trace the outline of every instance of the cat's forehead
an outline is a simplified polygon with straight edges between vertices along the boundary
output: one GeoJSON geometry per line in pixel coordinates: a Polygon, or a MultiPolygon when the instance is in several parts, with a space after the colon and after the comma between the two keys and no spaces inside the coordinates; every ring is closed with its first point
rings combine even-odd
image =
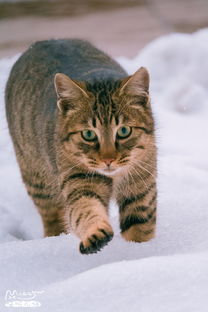
{"type": "Polygon", "coordinates": [[[90,101],[83,106],[81,110],[76,112],[76,118],[72,119],[80,124],[82,128],[96,128],[101,129],[106,128],[116,127],[123,123],[131,123],[134,118],[136,117],[137,113],[129,107],[127,98],[119,96],[117,91],[119,90],[120,86],[120,81],[113,81],[109,80],[104,82],[95,82],[92,84],[86,84],[87,90],[91,95],[90,97],[90,101]]]}
{"type": "Polygon", "coordinates": [[[116,124],[118,124],[118,105],[117,105],[115,100],[114,99],[114,95],[118,89],[120,85],[120,81],[113,81],[109,80],[104,83],[97,82],[92,85],[88,85],[87,87],[88,91],[92,93],[93,95],[93,102],[91,106],[92,110],[92,124],[95,128],[98,125],[102,126],[115,123],[116,124]]]}
{"type": "Polygon", "coordinates": [[[121,123],[122,125],[123,117],[121,116],[119,117],[114,115],[113,114],[111,118],[100,118],[100,116],[98,115],[96,115],[88,121],[88,126],[89,124],[90,128],[96,128],[100,130],[113,128],[118,127],[121,123]]]}

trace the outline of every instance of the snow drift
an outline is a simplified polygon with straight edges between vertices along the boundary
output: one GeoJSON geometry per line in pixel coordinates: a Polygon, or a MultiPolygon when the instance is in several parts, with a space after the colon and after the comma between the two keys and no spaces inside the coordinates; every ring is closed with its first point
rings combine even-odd
{"type": "MultiPolygon", "coordinates": [[[[4,93],[5,83],[12,65],[17,58],[0,60],[0,199],[0,311],[8,311],[7,304],[13,300],[5,296],[7,290],[22,292],[41,291],[35,298],[40,304],[39,311],[50,311],[57,312],[74,311],[86,312],[101,311],[182,312],[204,312],[208,310],[208,299],[207,295],[208,283],[208,142],[208,28],[192,34],[173,34],[159,38],[148,45],[132,60],[122,57],[117,60],[131,73],[141,66],[146,66],[151,73],[151,86],[152,104],[157,126],[157,138],[159,154],[158,165],[158,188],[159,194],[157,235],[154,240],[141,244],[125,242],[120,236],[117,221],[117,206],[112,202],[111,217],[116,235],[111,243],[101,252],[95,255],[85,256],[78,253],[78,239],[71,235],[41,239],[43,231],[40,218],[23,186],[6,124],[4,108],[4,93]]],[[[18,311],[26,311],[22,306],[18,311]]]]}

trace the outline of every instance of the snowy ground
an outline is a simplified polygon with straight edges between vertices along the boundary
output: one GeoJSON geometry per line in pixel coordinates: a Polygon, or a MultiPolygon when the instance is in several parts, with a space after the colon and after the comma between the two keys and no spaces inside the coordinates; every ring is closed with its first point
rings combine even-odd
{"type": "MultiPolygon", "coordinates": [[[[0,312],[13,310],[5,306],[16,300],[5,296],[7,290],[22,292],[41,291],[34,299],[42,305],[36,309],[40,311],[64,312],[68,311],[91,312],[103,311],[154,312],[208,312],[208,139],[208,28],[191,35],[185,34],[173,34],[158,39],[151,43],[133,60],[119,58],[120,63],[131,73],[142,65],[147,67],[151,74],[151,85],[152,103],[156,121],[159,152],[159,172],[158,183],[159,195],[157,237],[148,243],[138,244],[125,242],[119,235],[116,208],[112,209],[112,219],[116,234],[112,242],[99,254],[87,256],[78,253],[78,241],[73,235],[42,239],[42,226],[38,215],[21,181],[5,120],[3,95],[5,83],[10,69],[16,58],[0,60],[0,190],[0,312]]],[[[16,311],[29,311],[32,309],[20,307],[16,311]]]]}

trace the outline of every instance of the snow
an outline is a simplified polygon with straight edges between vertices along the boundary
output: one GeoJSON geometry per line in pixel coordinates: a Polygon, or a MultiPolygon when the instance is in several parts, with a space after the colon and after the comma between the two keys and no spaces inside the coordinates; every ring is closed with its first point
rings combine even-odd
{"type": "MultiPolygon", "coordinates": [[[[152,104],[157,127],[158,156],[158,189],[159,193],[157,237],[149,242],[140,244],[125,242],[119,234],[117,208],[114,202],[111,206],[111,217],[116,234],[112,242],[98,254],[87,256],[81,255],[78,250],[78,239],[72,235],[42,239],[43,231],[40,218],[25,190],[15,158],[5,119],[3,94],[6,80],[12,65],[18,57],[0,60],[0,172],[1,176],[0,185],[0,311],[9,311],[5,304],[11,301],[4,298],[7,290],[22,292],[41,291],[35,299],[41,304],[38,311],[63,312],[67,311],[80,312],[106,311],[173,312],[207,312],[208,300],[207,294],[208,284],[208,173],[208,141],[206,137],[208,133],[208,57],[208,29],[204,29],[192,34],[171,34],[157,39],[146,46],[134,60],[121,57],[117,60],[131,73],[141,66],[147,66],[151,75],[151,86],[152,104]]],[[[17,311],[26,311],[23,307],[17,311]]]]}

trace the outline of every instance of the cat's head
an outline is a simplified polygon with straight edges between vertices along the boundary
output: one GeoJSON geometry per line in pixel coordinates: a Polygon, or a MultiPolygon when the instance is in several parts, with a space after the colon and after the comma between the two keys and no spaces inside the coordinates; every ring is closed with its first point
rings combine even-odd
{"type": "Polygon", "coordinates": [[[90,171],[96,171],[102,174],[111,175],[128,171],[139,160],[146,160],[151,153],[154,142],[154,124],[152,116],[149,98],[149,75],[146,69],[142,67],[133,75],[121,80],[117,81],[94,82],[93,84],[75,81],[63,74],[59,73],[55,75],[55,86],[58,98],[57,104],[59,109],[59,132],[65,156],[72,160],[78,166],[83,167],[90,171]]]}

